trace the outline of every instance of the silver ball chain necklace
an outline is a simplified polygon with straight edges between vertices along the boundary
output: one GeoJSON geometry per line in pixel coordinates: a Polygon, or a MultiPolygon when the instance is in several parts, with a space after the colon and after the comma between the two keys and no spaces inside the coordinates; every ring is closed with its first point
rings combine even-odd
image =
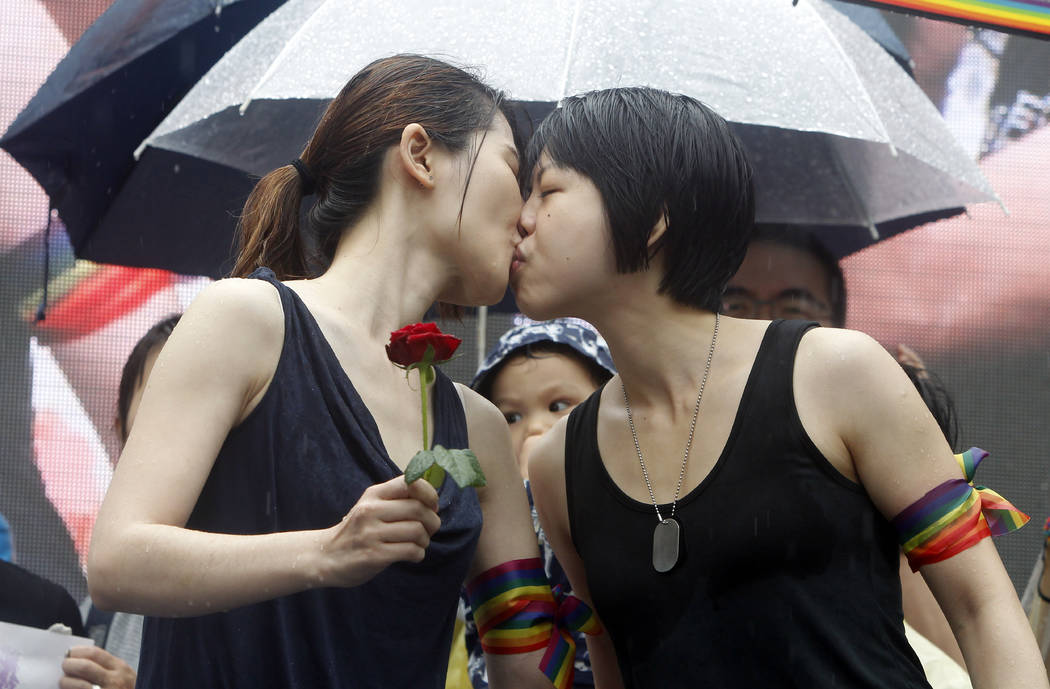
{"type": "Polygon", "coordinates": [[[655,510],[658,521],[653,534],[652,560],[654,569],[661,573],[667,572],[674,568],[679,558],[680,546],[680,526],[674,517],[688,461],[702,398],[709,374],[716,345],[719,326],[719,316],[716,312],[713,333],[704,371],[693,414],[681,469],[672,503],[670,514],[665,519],[661,514],[647,470],[640,446],[625,386],[621,383],[628,423],[647,488],[655,510]]]}

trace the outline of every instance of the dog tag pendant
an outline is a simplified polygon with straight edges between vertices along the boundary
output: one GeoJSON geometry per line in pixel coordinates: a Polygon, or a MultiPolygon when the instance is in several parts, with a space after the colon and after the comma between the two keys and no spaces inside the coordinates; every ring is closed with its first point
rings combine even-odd
{"type": "Polygon", "coordinates": [[[654,529],[653,540],[653,566],[656,571],[662,573],[670,571],[676,564],[679,557],[680,531],[678,522],[670,517],[659,522],[654,529]]]}

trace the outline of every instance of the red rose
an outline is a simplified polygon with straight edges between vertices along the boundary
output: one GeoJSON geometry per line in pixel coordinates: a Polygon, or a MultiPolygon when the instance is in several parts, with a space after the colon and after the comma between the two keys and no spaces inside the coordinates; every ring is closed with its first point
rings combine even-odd
{"type": "Polygon", "coordinates": [[[433,364],[450,359],[462,341],[454,336],[442,333],[435,323],[418,323],[409,325],[391,333],[390,342],[386,347],[388,358],[393,362],[402,366],[408,366],[422,361],[428,346],[432,346],[434,350],[433,364]]]}

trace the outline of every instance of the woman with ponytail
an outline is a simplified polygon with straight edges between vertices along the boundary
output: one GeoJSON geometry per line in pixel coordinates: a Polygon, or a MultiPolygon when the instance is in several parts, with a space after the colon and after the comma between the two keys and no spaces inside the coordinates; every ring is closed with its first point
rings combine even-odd
{"type": "MultiPolygon", "coordinates": [[[[158,359],[95,529],[89,561],[90,591],[98,606],[146,614],[139,685],[157,689],[173,687],[442,687],[460,586],[491,568],[538,556],[529,514],[503,417],[487,401],[439,373],[431,394],[434,444],[474,449],[489,483],[475,492],[446,481],[438,491],[424,480],[407,484],[402,472],[419,445],[418,383],[389,361],[383,348],[391,331],[419,320],[434,301],[463,305],[495,303],[504,293],[519,234],[518,148],[501,95],[468,73],[437,60],[405,54],[376,61],[355,75],[330,105],[299,158],[261,178],[244,208],[234,277],[209,285],[189,308],[158,359]]],[[[491,656],[493,686],[551,686],[537,667],[543,649],[491,656]]]]}

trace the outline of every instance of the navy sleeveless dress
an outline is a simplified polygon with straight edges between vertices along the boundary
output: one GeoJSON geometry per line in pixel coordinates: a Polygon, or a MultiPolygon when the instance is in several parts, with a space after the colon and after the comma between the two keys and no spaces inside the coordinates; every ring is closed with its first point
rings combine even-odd
{"type": "MultiPolygon", "coordinates": [[[[315,589],[219,613],[187,618],[146,618],[137,686],[150,689],[222,688],[383,689],[443,688],[458,598],[481,531],[481,512],[476,493],[447,479],[439,492],[441,525],[421,563],[396,563],[360,587],[315,589]]],[[[254,534],[325,528],[338,523],[370,485],[384,482],[402,473],[387,455],[376,424],[304,303],[270,271],[262,268],[251,276],[272,283],[279,293],[284,313],[285,331],[282,351],[272,382],[257,408],[228,435],[186,526],[195,530],[236,534],[254,534]]],[[[465,416],[459,396],[449,378],[439,371],[433,394],[434,442],[452,448],[468,447],[465,416]]]]}
{"type": "Polygon", "coordinates": [[[569,417],[566,442],[566,484],[571,536],[585,566],[593,604],[612,640],[626,688],[707,687],[725,689],[930,689],[918,659],[905,638],[898,567],[899,550],[893,529],[860,486],[844,478],[819,452],[802,427],[793,398],[794,357],[804,331],[815,324],[799,321],[774,321],[766,332],[748,380],[725,449],[705,480],[678,501],[675,518],[681,523],[681,556],[671,572],[656,573],[651,560],[653,530],[657,521],[652,504],[636,501],[619,489],[605,469],[596,443],[600,390],[576,408],[569,417]]]}

